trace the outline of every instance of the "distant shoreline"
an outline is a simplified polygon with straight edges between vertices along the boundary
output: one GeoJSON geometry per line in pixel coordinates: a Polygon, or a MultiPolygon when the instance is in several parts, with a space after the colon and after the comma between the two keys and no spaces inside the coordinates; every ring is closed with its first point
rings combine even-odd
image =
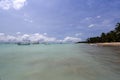
{"type": "Polygon", "coordinates": [[[106,42],[104,43],[90,43],[90,45],[94,45],[101,46],[117,46],[115,47],[120,46],[120,42],[106,42]]]}

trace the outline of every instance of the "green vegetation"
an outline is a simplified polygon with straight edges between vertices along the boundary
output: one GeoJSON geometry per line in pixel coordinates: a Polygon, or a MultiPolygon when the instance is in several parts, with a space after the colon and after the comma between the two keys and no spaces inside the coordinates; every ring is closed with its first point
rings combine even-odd
{"type": "Polygon", "coordinates": [[[88,38],[87,41],[89,43],[93,43],[106,42],[120,42],[120,23],[117,23],[116,28],[113,30],[107,33],[102,33],[100,36],[88,38]]]}

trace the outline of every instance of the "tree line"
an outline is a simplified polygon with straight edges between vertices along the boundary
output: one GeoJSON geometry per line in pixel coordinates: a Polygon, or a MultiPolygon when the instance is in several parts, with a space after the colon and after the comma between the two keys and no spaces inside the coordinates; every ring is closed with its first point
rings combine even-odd
{"type": "Polygon", "coordinates": [[[105,33],[103,33],[99,36],[95,37],[91,37],[86,40],[86,42],[90,43],[94,43],[107,42],[120,42],[120,23],[117,23],[115,29],[110,31],[111,32],[105,33]]]}

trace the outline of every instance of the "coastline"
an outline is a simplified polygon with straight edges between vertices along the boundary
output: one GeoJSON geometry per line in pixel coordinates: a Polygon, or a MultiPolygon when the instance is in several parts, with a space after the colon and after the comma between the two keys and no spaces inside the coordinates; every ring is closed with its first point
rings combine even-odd
{"type": "Polygon", "coordinates": [[[119,46],[120,46],[120,42],[106,42],[104,43],[95,43],[91,44],[90,42],[90,45],[103,46],[114,46],[112,47],[117,46],[115,47],[119,46]]]}

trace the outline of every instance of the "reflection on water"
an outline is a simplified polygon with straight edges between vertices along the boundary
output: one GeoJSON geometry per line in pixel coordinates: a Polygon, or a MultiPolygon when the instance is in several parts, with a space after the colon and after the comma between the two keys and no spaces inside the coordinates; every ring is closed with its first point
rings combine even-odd
{"type": "Polygon", "coordinates": [[[0,45],[0,76],[1,80],[120,80],[119,75],[120,77],[120,47],[102,47],[92,46],[85,44],[63,44],[43,45],[37,45],[21,46],[15,45],[9,44],[11,45],[5,44],[7,45],[0,45]]]}

